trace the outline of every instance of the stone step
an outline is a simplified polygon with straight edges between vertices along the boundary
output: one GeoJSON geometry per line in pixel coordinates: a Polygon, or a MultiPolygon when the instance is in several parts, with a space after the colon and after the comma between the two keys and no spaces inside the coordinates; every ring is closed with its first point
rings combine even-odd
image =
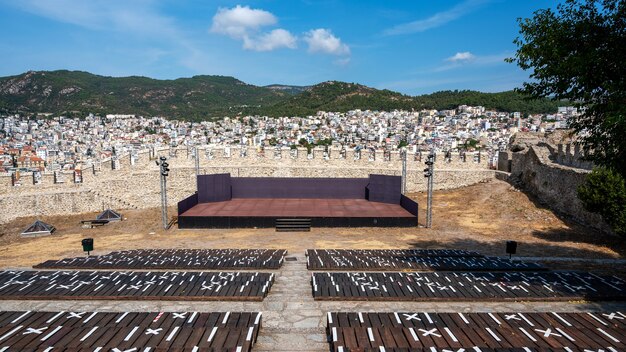
{"type": "Polygon", "coordinates": [[[265,334],[262,329],[254,346],[253,350],[257,352],[260,351],[329,351],[329,346],[326,335],[321,333],[299,334],[287,331],[283,332],[274,332],[265,334]]]}

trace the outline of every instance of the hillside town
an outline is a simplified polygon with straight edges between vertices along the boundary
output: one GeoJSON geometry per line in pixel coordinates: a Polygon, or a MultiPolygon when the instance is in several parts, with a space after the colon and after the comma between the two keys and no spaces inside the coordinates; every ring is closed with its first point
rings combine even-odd
{"type": "Polygon", "coordinates": [[[189,122],[157,117],[144,117],[132,115],[116,115],[96,116],[92,114],[81,119],[61,116],[42,116],[31,118],[18,115],[2,116],[0,120],[0,172],[72,170],[116,154],[129,153],[152,148],[183,146],[207,146],[212,147],[245,146],[259,150],[265,148],[330,147],[348,150],[394,150],[404,146],[411,153],[433,149],[438,152],[480,151],[492,155],[498,150],[505,148],[511,136],[518,131],[548,132],[567,127],[566,119],[579,113],[575,107],[561,107],[553,114],[528,115],[519,112],[509,113],[488,110],[481,106],[462,105],[453,110],[423,110],[418,112],[398,111],[385,112],[353,110],[346,113],[320,112],[316,116],[271,118],[258,116],[226,117],[217,121],[189,122]]]}

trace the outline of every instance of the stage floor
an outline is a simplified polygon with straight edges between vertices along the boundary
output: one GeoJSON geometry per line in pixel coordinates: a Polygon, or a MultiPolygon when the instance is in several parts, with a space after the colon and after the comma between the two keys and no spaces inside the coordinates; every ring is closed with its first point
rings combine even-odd
{"type": "Polygon", "coordinates": [[[186,217],[259,217],[296,217],[329,218],[335,217],[346,218],[392,218],[405,217],[414,218],[416,217],[397,204],[371,202],[364,199],[338,199],[266,198],[237,198],[229,201],[206,203],[199,203],[179,216],[186,217]]]}

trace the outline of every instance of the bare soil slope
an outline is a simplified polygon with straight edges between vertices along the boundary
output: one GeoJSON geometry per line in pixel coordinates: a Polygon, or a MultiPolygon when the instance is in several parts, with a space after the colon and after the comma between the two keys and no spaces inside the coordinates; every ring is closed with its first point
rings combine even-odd
{"type": "MultiPolygon", "coordinates": [[[[489,255],[504,255],[505,240],[515,240],[519,242],[518,255],[594,258],[626,258],[626,242],[560,218],[505,182],[494,180],[490,182],[459,189],[435,192],[433,211],[433,228],[313,228],[311,232],[297,233],[278,233],[271,229],[193,230],[178,230],[175,226],[166,232],[161,228],[160,209],[134,210],[120,210],[126,220],[93,229],[80,228],[80,220],[93,219],[96,214],[79,214],[71,216],[45,217],[41,219],[52,224],[58,229],[52,236],[36,238],[21,238],[18,234],[32,222],[35,218],[22,218],[0,226],[0,267],[26,267],[51,259],[83,255],[80,240],[91,236],[95,241],[95,255],[115,250],[146,248],[284,248],[292,252],[301,252],[309,248],[455,248],[473,250],[489,255]]],[[[413,194],[420,204],[426,204],[424,194],[413,194]]],[[[425,217],[425,208],[420,208],[420,225],[425,217]]],[[[175,214],[172,207],[169,214],[175,214]]]]}

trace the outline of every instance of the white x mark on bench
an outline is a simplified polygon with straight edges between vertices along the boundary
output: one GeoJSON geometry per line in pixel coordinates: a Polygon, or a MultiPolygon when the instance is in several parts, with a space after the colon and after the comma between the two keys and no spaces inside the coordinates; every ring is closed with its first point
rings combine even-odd
{"type": "Polygon", "coordinates": [[[408,321],[412,320],[416,320],[421,321],[420,317],[419,319],[418,317],[418,313],[413,313],[415,314],[404,314],[402,315],[406,317],[405,321],[406,320],[408,321]]]}
{"type": "Polygon", "coordinates": [[[560,334],[553,333],[551,329],[549,328],[545,330],[535,329],[535,331],[542,333],[544,337],[548,337],[553,335],[555,336],[562,337],[562,335],[560,334]]]}
{"type": "Polygon", "coordinates": [[[31,327],[27,328],[27,331],[23,332],[23,335],[30,334],[42,334],[43,332],[43,330],[45,330],[49,327],[44,327],[36,329],[34,328],[29,328],[31,327]]]}
{"type": "Polygon", "coordinates": [[[153,329],[149,328],[148,327],[145,334],[147,335],[151,334],[154,335],[158,335],[162,329],[162,328],[153,329]]]}
{"type": "Polygon", "coordinates": [[[423,329],[417,329],[423,333],[422,336],[426,336],[431,335],[439,337],[443,336],[442,335],[437,333],[437,329],[435,328],[429,330],[423,329]]]}

